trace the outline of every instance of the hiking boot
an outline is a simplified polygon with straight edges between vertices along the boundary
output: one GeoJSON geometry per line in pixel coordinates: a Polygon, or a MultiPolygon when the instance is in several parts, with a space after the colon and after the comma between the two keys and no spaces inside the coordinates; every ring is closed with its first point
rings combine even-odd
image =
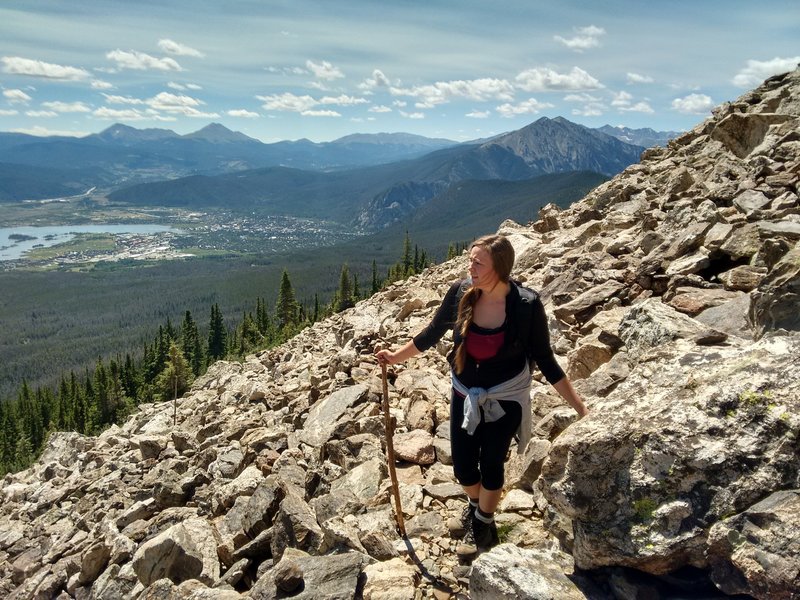
{"type": "Polygon", "coordinates": [[[457,554],[460,558],[467,558],[476,555],[480,551],[485,551],[490,549],[496,545],[499,541],[495,521],[487,524],[473,516],[471,517],[471,526],[467,528],[466,534],[455,550],[457,554]]]}
{"type": "Polygon", "coordinates": [[[460,516],[455,516],[448,519],[447,524],[451,538],[456,539],[462,538],[465,534],[468,528],[470,528],[473,515],[475,509],[468,502],[460,516]]]}

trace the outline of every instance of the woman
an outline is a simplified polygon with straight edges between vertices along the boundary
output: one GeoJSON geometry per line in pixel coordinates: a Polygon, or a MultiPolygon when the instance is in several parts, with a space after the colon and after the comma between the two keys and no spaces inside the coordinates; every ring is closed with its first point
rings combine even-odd
{"type": "Polygon", "coordinates": [[[464,489],[469,503],[459,521],[447,523],[455,534],[459,527],[466,533],[457,550],[459,555],[467,557],[498,543],[494,514],[501,497],[504,481],[504,462],[513,437],[520,433],[519,450],[524,451],[530,436],[530,397],[531,371],[534,362],[562,397],[583,417],[589,412],[555,359],[549,341],[546,316],[541,302],[535,294],[516,285],[510,278],[515,253],[510,242],[502,235],[490,235],[478,239],[472,244],[469,254],[469,279],[451,285],[430,325],[397,351],[382,350],[375,352],[379,363],[395,364],[402,362],[435,345],[449,328],[453,330],[453,351],[448,355],[453,385],[451,400],[451,439],[454,475],[464,489]],[[526,332],[520,331],[520,315],[527,315],[526,332]],[[526,303],[530,312],[524,313],[520,303],[526,303]]]}

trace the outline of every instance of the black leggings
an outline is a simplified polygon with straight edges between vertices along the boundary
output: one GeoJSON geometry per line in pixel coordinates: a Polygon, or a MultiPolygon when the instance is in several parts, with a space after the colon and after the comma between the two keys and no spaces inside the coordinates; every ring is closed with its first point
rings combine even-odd
{"type": "Polygon", "coordinates": [[[519,403],[512,401],[499,401],[506,414],[498,420],[488,423],[484,421],[483,412],[481,408],[481,420],[473,435],[469,435],[461,426],[463,419],[463,404],[465,399],[453,390],[451,398],[451,447],[455,477],[461,485],[466,487],[481,483],[483,488],[491,491],[502,489],[504,482],[504,464],[510,444],[521,423],[523,409],[519,403]]]}

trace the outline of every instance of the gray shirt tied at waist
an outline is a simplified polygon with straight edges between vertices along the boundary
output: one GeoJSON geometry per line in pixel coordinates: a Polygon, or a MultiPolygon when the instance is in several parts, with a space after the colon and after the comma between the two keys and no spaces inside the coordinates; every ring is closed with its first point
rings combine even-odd
{"type": "Polygon", "coordinates": [[[531,418],[530,401],[531,373],[527,366],[516,376],[499,384],[487,389],[478,387],[468,388],[461,383],[455,372],[451,371],[452,387],[460,394],[466,398],[463,407],[463,419],[461,427],[470,435],[474,433],[481,419],[480,411],[482,407],[485,422],[495,422],[506,414],[498,401],[516,401],[522,406],[522,418],[518,432],[519,441],[518,446],[518,454],[524,453],[531,436],[531,418]]]}

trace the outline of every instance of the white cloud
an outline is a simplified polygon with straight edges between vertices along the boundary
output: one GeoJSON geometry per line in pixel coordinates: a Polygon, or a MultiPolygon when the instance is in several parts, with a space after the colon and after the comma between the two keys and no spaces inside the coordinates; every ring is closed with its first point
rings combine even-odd
{"type": "Polygon", "coordinates": [[[484,119],[489,117],[490,113],[489,111],[483,111],[473,110],[464,116],[471,118],[484,119]]]}
{"type": "Polygon", "coordinates": [[[330,104],[342,106],[350,106],[368,103],[369,101],[363,98],[348,96],[343,94],[337,97],[324,97],[319,100],[319,104],[330,104]]]}
{"type": "Polygon", "coordinates": [[[516,77],[517,86],[521,89],[528,92],[545,91],[583,91],[600,89],[604,87],[599,81],[578,67],[573,67],[569,73],[559,73],[552,69],[546,68],[535,68],[524,71],[516,77]]]}
{"type": "Polygon", "coordinates": [[[553,38],[568,48],[577,52],[581,52],[584,50],[600,46],[599,37],[606,34],[604,29],[591,25],[591,26],[580,28],[575,28],[576,35],[571,38],[566,38],[557,35],[553,38]]]}
{"type": "Polygon", "coordinates": [[[637,112],[641,113],[652,114],[655,112],[652,107],[648,103],[644,101],[640,101],[635,104],[618,108],[622,112],[637,112]]]}
{"type": "Polygon", "coordinates": [[[49,102],[43,102],[41,107],[60,113],[86,113],[91,112],[91,108],[82,102],[77,102],[67,103],[59,101],[51,101],[49,102]]]}
{"type": "Polygon", "coordinates": [[[0,59],[3,63],[3,72],[11,74],[67,81],[78,81],[90,77],[89,72],[83,69],[69,66],[65,66],[41,61],[17,57],[9,57],[5,56],[0,59]]]}
{"type": "Polygon", "coordinates": [[[136,51],[125,51],[118,49],[106,53],[106,58],[115,62],[118,69],[144,70],[179,71],[183,70],[177,62],[173,59],[168,57],[162,58],[157,58],[147,54],[136,51]]]}
{"type": "Polygon", "coordinates": [[[420,112],[408,113],[404,111],[399,111],[400,115],[406,118],[414,120],[418,120],[423,119],[425,118],[425,114],[420,112]]]}
{"type": "Polygon", "coordinates": [[[102,95],[105,97],[107,102],[111,104],[119,104],[140,105],[145,104],[143,100],[126,96],[114,95],[103,93],[102,95]]]}
{"type": "Polygon", "coordinates": [[[147,117],[137,109],[114,109],[106,107],[102,107],[97,109],[93,112],[93,116],[101,119],[135,121],[148,119],[147,117]]]}
{"type": "Polygon", "coordinates": [[[15,133],[21,133],[36,136],[45,137],[52,136],[75,137],[84,137],[90,134],[89,132],[58,130],[51,130],[41,126],[36,126],[32,128],[23,128],[11,130],[15,133]]]}
{"type": "Polygon", "coordinates": [[[26,116],[40,118],[50,118],[57,117],[58,113],[51,110],[32,110],[30,111],[26,111],[25,114],[26,116]]]}
{"type": "Polygon", "coordinates": [[[673,109],[679,112],[687,114],[703,114],[709,112],[714,106],[712,99],[708,96],[704,94],[691,94],[685,97],[674,99],[671,104],[673,109]]]}
{"type": "Polygon", "coordinates": [[[394,100],[392,103],[394,107],[402,108],[407,106],[407,102],[406,101],[398,100],[394,100]]]}
{"type": "Polygon", "coordinates": [[[732,83],[739,87],[747,88],[759,85],[770,76],[795,69],[800,60],[800,56],[783,58],[777,57],[766,61],[748,60],[746,66],[733,78],[732,83]]]}
{"type": "Polygon", "coordinates": [[[246,110],[247,109],[237,109],[233,110],[226,111],[228,115],[233,117],[248,118],[257,118],[260,116],[258,113],[246,110]]]}
{"type": "Polygon", "coordinates": [[[654,111],[650,105],[644,101],[640,101],[634,104],[632,95],[624,90],[618,93],[615,93],[611,105],[617,108],[621,112],[636,112],[652,114],[654,111]]]}
{"type": "Polygon", "coordinates": [[[293,112],[299,112],[308,111],[318,104],[316,100],[309,95],[299,96],[288,92],[281,94],[277,94],[266,96],[256,96],[256,98],[264,102],[262,106],[265,110],[269,110],[293,112]]]}
{"type": "Polygon", "coordinates": [[[167,92],[162,92],[151,98],[145,100],[145,104],[155,111],[154,116],[158,115],[159,111],[174,115],[181,115],[193,118],[214,118],[220,115],[214,112],[204,112],[195,107],[202,106],[204,102],[186,95],[178,95],[167,92]]]}
{"type": "Polygon", "coordinates": [[[204,89],[200,85],[191,83],[182,84],[174,81],[167,82],[167,87],[180,91],[191,90],[195,91],[204,89]]]}
{"type": "Polygon", "coordinates": [[[472,80],[457,80],[442,82],[437,82],[431,85],[418,86],[409,88],[390,87],[390,94],[397,96],[408,96],[420,99],[415,104],[415,108],[428,109],[450,102],[454,98],[464,98],[476,101],[501,100],[513,100],[514,94],[514,86],[506,80],[502,79],[483,78],[472,80]]]}
{"type": "Polygon", "coordinates": [[[636,73],[628,72],[627,75],[627,79],[628,83],[635,84],[645,84],[654,82],[653,78],[649,76],[636,73]]]}
{"type": "Polygon", "coordinates": [[[0,109],[0,116],[11,116],[19,114],[18,110],[10,109],[0,109]]]}
{"type": "Polygon", "coordinates": [[[611,105],[616,107],[629,106],[633,96],[629,93],[625,91],[621,91],[621,92],[614,94],[614,98],[611,103],[611,105]]]}
{"type": "Polygon", "coordinates": [[[392,112],[392,108],[382,105],[376,105],[376,106],[369,107],[368,112],[379,113],[387,113],[392,112]]]}
{"type": "Polygon", "coordinates": [[[518,115],[529,114],[536,114],[547,108],[553,108],[552,104],[540,102],[533,98],[531,98],[515,105],[507,103],[496,107],[496,111],[503,117],[510,118],[518,115]]]}
{"type": "Polygon", "coordinates": [[[189,107],[196,107],[204,104],[200,101],[187,95],[178,95],[167,92],[162,92],[145,101],[147,105],[157,110],[180,112],[183,109],[189,107]]]}
{"type": "Polygon", "coordinates": [[[169,39],[160,39],[157,46],[163,51],[167,53],[181,56],[185,56],[203,58],[205,54],[193,48],[169,39]]]}
{"type": "Polygon", "coordinates": [[[369,91],[379,87],[389,87],[391,84],[388,78],[381,70],[375,69],[372,74],[372,77],[366,79],[358,86],[360,90],[369,91]]]}
{"type": "Polygon", "coordinates": [[[8,89],[3,91],[3,95],[7,100],[11,104],[27,104],[33,98],[23,91],[19,89],[8,89]]]}
{"type": "Polygon", "coordinates": [[[94,79],[91,83],[92,89],[112,89],[114,86],[110,83],[102,80],[94,79]]]}
{"type": "Polygon", "coordinates": [[[303,116],[318,117],[341,117],[342,115],[336,111],[330,110],[306,110],[299,113],[303,116]]]}
{"type": "Polygon", "coordinates": [[[306,60],[306,66],[313,74],[317,78],[329,81],[345,77],[342,71],[327,61],[323,61],[320,63],[316,63],[310,60],[306,60]]]}
{"type": "Polygon", "coordinates": [[[586,93],[581,93],[579,94],[568,94],[564,97],[564,101],[571,102],[582,102],[595,103],[600,102],[600,98],[591,95],[586,93]]]}
{"type": "Polygon", "coordinates": [[[605,107],[601,105],[597,104],[588,104],[583,107],[578,109],[578,108],[572,110],[571,114],[575,116],[591,117],[595,117],[603,115],[605,111],[605,107]]]}

